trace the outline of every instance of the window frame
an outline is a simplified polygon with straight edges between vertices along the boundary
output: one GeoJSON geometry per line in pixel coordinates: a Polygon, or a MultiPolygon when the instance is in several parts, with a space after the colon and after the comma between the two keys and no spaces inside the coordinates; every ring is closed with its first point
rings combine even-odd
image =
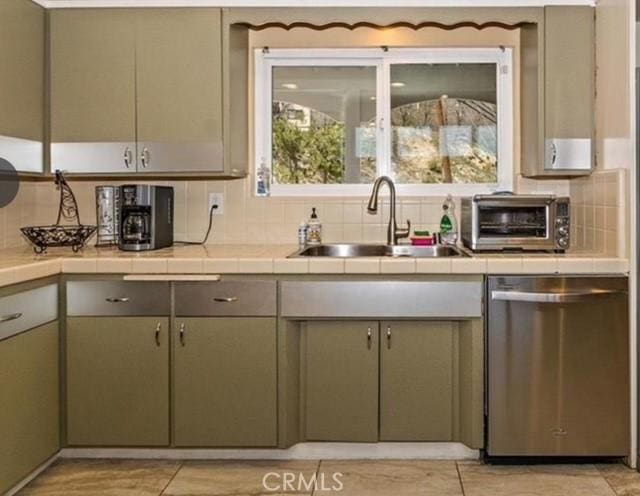
{"type": "Polygon", "coordinates": [[[395,184],[399,194],[407,196],[452,195],[468,195],[505,190],[513,191],[514,182],[514,93],[513,50],[507,47],[405,48],[386,48],[373,48],[302,49],[298,48],[272,49],[254,49],[254,193],[258,196],[257,179],[261,170],[267,172],[270,184],[266,196],[366,196],[370,194],[371,184],[273,184],[272,179],[272,72],[274,67],[289,66],[309,67],[330,66],[372,66],[376,68],[376,166],[378,175],[388,175],[393,178],[390,155],[392,138],[390,98],[391,94],[390,67],[394,64],[463,63],[496,63],[498,183],[459,184],[451,183],[415,184],[395,184]]]}

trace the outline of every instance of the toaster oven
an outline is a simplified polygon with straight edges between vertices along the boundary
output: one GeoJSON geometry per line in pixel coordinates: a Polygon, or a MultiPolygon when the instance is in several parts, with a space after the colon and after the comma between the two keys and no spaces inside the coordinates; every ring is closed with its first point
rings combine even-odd
{"type": "Polygon", "coordinates": [[[474,251],[505,251],[510,250],[533,251],[550,251],[563,252],[570,248],[570,205],[569,198],[552,195],[530,195],[495,194],[491,195],[476,195],[471,198],[463,198],[461,212],[461,236],[464,245],[474,251]]]}

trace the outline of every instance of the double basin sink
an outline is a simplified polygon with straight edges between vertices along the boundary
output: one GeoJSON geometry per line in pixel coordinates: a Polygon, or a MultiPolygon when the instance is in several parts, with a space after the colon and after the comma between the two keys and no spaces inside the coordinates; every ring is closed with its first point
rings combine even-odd
{"type": "Polygon", "coordinates": [[[427,258],[454,257],[462,257],[467,256],[464,252],[455,246],[447,245],[418,246],[408,245],[357,244],[324,244],[315,246],[308,246],[293,253],[289,258],[312,257],[341,257],[345,258],[366,257],[404,257],[427,258]]]}

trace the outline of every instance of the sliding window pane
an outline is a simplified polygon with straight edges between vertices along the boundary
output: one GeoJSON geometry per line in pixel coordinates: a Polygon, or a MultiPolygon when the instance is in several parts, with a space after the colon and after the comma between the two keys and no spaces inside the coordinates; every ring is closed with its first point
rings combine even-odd
{"type": "Polygon", "coordinates": [[[481,64],[462,64],[393,64],[390,71],[391,81],[391,110],[392,132],[391,167],[397,182],[410,184],[441,183],[497,183],[497,104],[496,65],[491,63],[481,64]]]}
{"type": "Polygon", "coordinates": [[[272,82],[272,169],[274,182],[281,184],[343,184],[372,182],[376,175],[376,68],[367,66],[309,66],[301,67],[280,66],[273,69],[272,82]]]}

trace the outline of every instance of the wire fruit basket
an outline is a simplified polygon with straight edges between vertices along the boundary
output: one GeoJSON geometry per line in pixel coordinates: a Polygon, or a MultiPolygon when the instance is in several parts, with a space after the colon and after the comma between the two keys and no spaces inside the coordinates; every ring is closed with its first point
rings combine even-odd
{"type": "Polygon", "coordinates": [[[50,247],[71,247],[73,252],[77,252],[84,247],[86,243],[96,231],[97,227],[92,225],[81,225],[80,217],[76,199],[62,172],[56,170],[55,177],[55,183],[60,192],[60,202],[56,224],[45,226],[32,226],[20,228],[22,232],[33,245],[34,252],[41,255],[50,247]],[[63,219],[74,224],[64,225],[60,224],[63,219]]]}

